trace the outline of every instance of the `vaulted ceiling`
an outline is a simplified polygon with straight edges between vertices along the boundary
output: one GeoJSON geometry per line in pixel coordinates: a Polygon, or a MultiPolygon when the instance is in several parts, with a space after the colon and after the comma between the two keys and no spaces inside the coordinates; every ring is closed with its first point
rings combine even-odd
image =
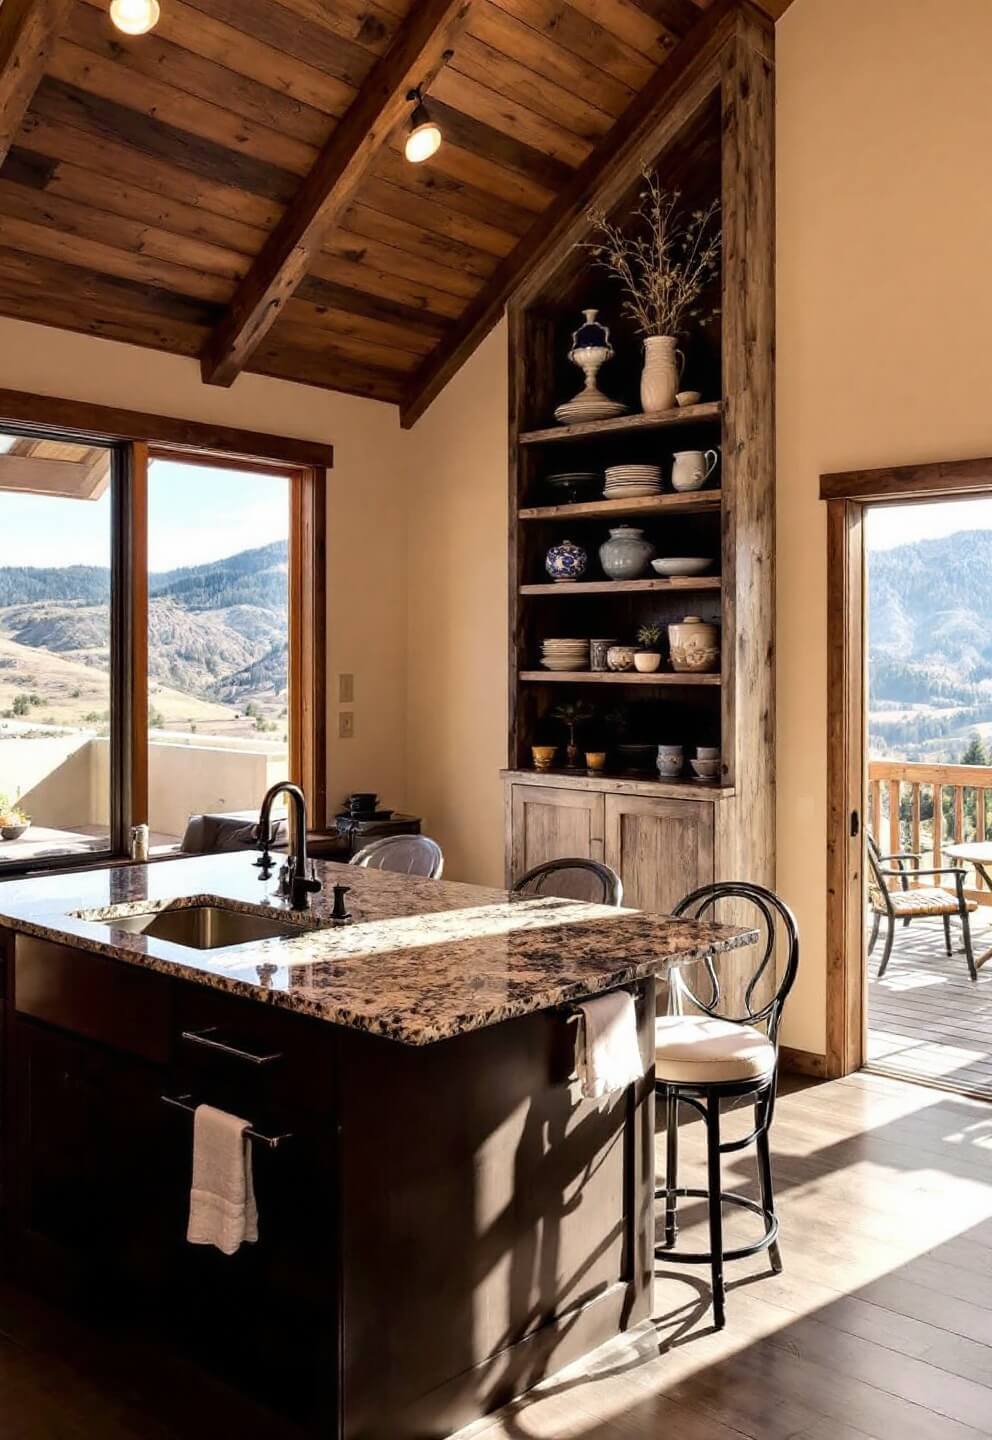
{"type": "MultiPolygon", "coordinates": [[[[0,313],[198,358],[206,383],[231,384],[243,370],[397,403],[410,424],[495,322],[515,284],[554,228],[557,207],[571,205],[635,105],[655,102],[701,36],[736,0],[164,0],[156,30],[130,40],[112,27],[105,0],[1,0],[0,34],[0,313]],[[417,166],[403,159],[409,90],[421,82],[445,140],[435,157],[417,166]]],[[[761,9],[775,18],[789,0],[762,0],[761,9]]]]}

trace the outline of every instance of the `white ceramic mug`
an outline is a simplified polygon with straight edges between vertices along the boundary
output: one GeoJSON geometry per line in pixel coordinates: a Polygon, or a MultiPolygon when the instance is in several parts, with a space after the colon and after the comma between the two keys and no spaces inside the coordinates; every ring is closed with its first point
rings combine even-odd
{"type": "Polygon", "coordinates": [[[699,490],[713,472],[719,460],[718,450],[711,449],[706,451],[696,451],[676,452],[673,458],[672,484],[674,491],[685,492],[699,490]]]}

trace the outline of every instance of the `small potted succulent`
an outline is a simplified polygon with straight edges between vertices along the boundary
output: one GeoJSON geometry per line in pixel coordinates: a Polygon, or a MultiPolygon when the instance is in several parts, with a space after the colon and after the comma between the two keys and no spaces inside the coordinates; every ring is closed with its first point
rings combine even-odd
{"type": "Polygon", "coordinates": [[[30,819],[19,805],[12,804],[6,795],[0,795],[0,839],[6,841],[15,840],[21,838],[30,826],[30,819]]]}
{"type": "Polygon", "coordinates": [[[639,647],[634,656],[635,669],[641,673],[654,673],[659,669],[661,662],[660,644],[662,636],[662,628],[656,624],[646,624],[640,627],[637,637],[639,647]]]}
{"type": "Polygon", "coordinates": [[[571,769],[578,765],[579,752],[576,740],[577,728],[592,719],[594,714],[593,708],[585,701],[577,700],[560,703],[551,713],[551,718],[558,721],[565,726],[568,734],[568,743],[566,749],[566,763],[571,769]]]}

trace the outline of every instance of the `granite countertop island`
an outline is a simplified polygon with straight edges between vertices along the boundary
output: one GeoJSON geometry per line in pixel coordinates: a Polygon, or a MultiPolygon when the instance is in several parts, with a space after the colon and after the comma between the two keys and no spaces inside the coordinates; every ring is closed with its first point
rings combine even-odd
{"type": "Polygon", "coordinates": [[[660,973],[674,961],[684,963],[754,942],[755,932],[548,897],[519,899],[504,891],[321,862],[315,868],[323,887],[307,912],[293,912],[279,895],[275,876],[263,882],[249,852],[32,878],[0,884],[0,922],[19,931],[412,1045],[423,1045],[589,996],[660,973]],[[262,908],[299,926],[299,933],[204,952],[112,926],[114,917],[217,901],[253,914],[262,908]],[[333,885],[347,884],[351,924],[340,926],[330,921],[333,885]]]}

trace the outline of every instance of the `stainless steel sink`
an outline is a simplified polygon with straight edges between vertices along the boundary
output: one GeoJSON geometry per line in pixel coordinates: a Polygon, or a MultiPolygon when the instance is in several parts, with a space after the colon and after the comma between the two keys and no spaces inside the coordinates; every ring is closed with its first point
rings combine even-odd
{"type": "Polygon", "coordinates": [[[303,934],[314,927],[275,916],[237,911],[213,903],[169,908],[149,912],[116,916],[101,915],[98,922],[116,929],[145,935],[190,948],[203,950],[224,948],[255,941],[303,934]]]}

